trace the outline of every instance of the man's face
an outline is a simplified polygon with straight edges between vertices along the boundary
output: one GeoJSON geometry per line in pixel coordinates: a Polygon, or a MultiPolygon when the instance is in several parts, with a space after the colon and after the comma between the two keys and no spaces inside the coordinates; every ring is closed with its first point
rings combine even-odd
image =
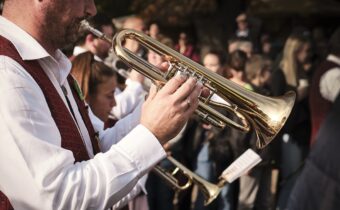
{"type": "Polygon", "coordinates": [[[42,25],[44,32],[45,40],[47,40],[56,48],[60,48],[76,41],[80,24],[82,20],[88,17],[96,14],[96,9],[94,4],[94,0],[50,0],[43,4],[41,10],[43,16],[42,25]]]}

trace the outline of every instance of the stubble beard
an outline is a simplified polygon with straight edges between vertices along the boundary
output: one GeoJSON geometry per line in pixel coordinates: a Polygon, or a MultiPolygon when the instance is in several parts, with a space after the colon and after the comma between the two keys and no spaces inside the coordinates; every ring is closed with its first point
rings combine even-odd
{"type": "Polygon", "coordinates": [[[46,13],[45,21],[42,27],[44,39],[49,44],[51,48],[56,49],[60,49],[64,47],[74,43],[78,39],[79,34],[80,22],[85,18],[74,18],[70,20],[64,21],[65,17],[73,15],[62,12],[65,10],[64,5],[56,3],[49,8],[46,8],[45,15],[46,13]]]}

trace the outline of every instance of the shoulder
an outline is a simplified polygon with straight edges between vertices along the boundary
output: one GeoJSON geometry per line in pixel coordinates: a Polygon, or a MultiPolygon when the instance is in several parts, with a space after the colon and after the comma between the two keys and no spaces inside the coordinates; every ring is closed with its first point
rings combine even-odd
{"type": "Polygon", "coordinates": [[[38,87],[35,81],[27,71],[17,62],[13,59],[7,56],[0,55],[0,89],[9,88],[14,88],[31,86],[38,87]]]}
{"type": "Polygon", "coordinates": [[[332,81],[337,80],[338,82],[340,75],[340,67],[334,67],[336,68],[332,68],[327,71],[322,75],[321,80],[325,80],[324,79],[332,81]]]}
{"type": "Polygon", "coordinates": [[[5,105],[11,109],[19,106],[19,104],[22,109],[26,109],[29,104],[32,103],[36,104],[39,103],[43,103],[44,96],[39,86],[27,71],[17,62],[11,58],[6,56],[0,55],[0,93],[2,102],[1,105],[5,105]]]}

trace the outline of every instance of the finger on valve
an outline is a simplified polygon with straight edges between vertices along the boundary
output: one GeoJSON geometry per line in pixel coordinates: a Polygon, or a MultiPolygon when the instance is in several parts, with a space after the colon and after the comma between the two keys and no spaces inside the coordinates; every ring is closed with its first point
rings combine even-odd
{"type": "Polygon", "coordinates": [[[189,96],[195,88],[197,83],[197,82],[196,78],[190,77],[184,84],[179,87],[173,95],[179,100],[181,101],[189,97],[189,96]]]}
{"type": "Polygon", "coordinates": [[[168,81],[161,90],[163,92],[167,94],[172,94],[177,91],[178,88],[185,82],[187,78],[184,76],[179,74],[175,76],[168,81]]]}

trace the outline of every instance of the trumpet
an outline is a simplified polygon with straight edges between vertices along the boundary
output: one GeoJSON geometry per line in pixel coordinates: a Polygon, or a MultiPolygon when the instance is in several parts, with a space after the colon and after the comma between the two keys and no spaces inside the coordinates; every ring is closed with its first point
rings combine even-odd
{"type": "Polygon", "coordinates": [[[286,122],[294,104],[296,95],[293,91],[288,92],[284,95],[279,97],[267,97],[248,90],[209,70],[172,49],[142,33],[128,28],[117,33],[113,39],[106,36],[106,35],[90,26],[87,21],[83,21],[81,25],[82,29],[88,30],[98,37],[112,44],[112,48],[116,55],[129,66],[150,79],[154,84],[164,84],[178,72],[194,77],[210,90],[210,94],[207,98],[200,97],[198,107],[195,111],[201,118],[216,127],[223,128],[227,125],[248,133],[251,127],[255,132],[257,137],[257,147],[261,149],[270,143],[286,122]],[[138,42],[146,48],[152,50],[165,58],[170,66],[166,74],[159,70],[156,66],[152,65],[122,46],[125,39],[132,39],[138,42]],[[213,108],[216,107],[225,109],[234,114],[240,119],[240,123],[235,122],[213,108]],[[212,101],[211,97],[216,94],[226,101],[230,102],[230,105],[223,104],[212,101]]]}
{"type": "MultiPolygon", "coordinates": [[[[261,149],[270,143],[284,125],[289,116],[295,102],[296,94],[292,91],[280,97],[267,97],[248,90],[209,70],[172,49],[142,33],[134,30],[126,29],[117,33],[113,39],[109,38],[99,31],[92,27],[84,20],[81,25],[82,29],[88,30],[98,37],[112,44],[112,48],[116,55],[129,66],[148,78],[156,85],[164,84],[176,74],[179,73],[194,77],[207,88],[210,90],[210,94],[207,98],[200,97],[198,107],[195,111],[202,119],[214,126],[222,128],[228,125],[241,131],[248,132],[251,128],[255,131],[257,138],[256,146],[261,149]],[[169,65],[169,70],[165,73],[161,71],[155,66],[134,54],[130,51],[122,46],[125,39],[132,39],[138,42],[144,47],[153,51],[164,57],[169,65]],[[235,122],[218,111],[215,107],[224,109],[237,116],[240,122],[235,122]],[[211,97],[216,94],[229,103],[223,104],[212,101],[211,97]]],[[[167,157],[178,169],[171,173],[166,172],[158,167],[154,170],[179,190],[185,190],[193,183],[203,186],[204,191],[208,198],[206,204],[210,202],[218,196],[220,186],[211,184],[192,172],[177,161],[171,157],[167,157]],[[179,172],[182,173],[188,177],[188,183],[183,185],[177,185],[178,183],[173,176],[179,172]]]]}
{"type": "Polygon", "coordinates": [[[245,152],[231,164],[228,168],[224,170],[220,176],[217,184],[210,183],[198,175],[192,172],[174,158],[170,156],[167,159],[176,167],[170,175],[169,172],[158,166],[154,167],[154,171],[163,178],[176,190],[180,191],[189,188],[194,183],[205,198],[204,205],[208,205],[216,199],[222,189],[226,184],[231,183],[238,178],[244,174],[255,166],[261,161],[261,157],[252,150],[249,149],[245,152]],[[175,175],[180,172],[185,173],[183,174],[188,180],[185,184],[181,185],[179,184],[178,180],[174,179],[175,175]]]}

